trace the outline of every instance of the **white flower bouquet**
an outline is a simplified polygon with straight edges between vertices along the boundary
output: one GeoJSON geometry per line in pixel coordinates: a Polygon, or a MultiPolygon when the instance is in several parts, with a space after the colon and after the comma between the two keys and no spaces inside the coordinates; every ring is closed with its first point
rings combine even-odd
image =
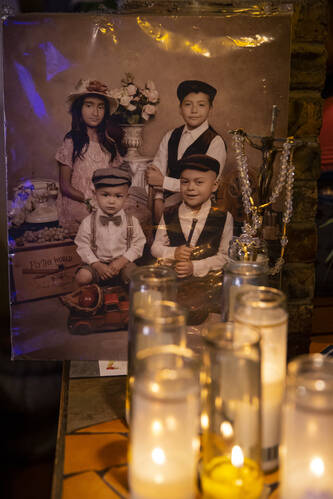
{"type": "Polygon", "coordinates": [[[134,75],[130,73],[126,73],[124,78],[121,81],[122,87],[111,90],[111,95],[118,100],[119,104],[118,108],[114,114],[119,120],[119,124],[140,124],[145,122],[156,115],[156,107],[159,103],[159,94],[152,80],[148,80],[143,89],[136,85],[134,81],[134,75]]]}

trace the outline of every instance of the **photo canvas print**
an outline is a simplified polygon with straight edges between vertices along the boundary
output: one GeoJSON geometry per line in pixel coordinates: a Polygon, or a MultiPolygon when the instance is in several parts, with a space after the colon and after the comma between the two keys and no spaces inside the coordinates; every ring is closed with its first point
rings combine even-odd
{"type": "MultiPolygon", "coordinates": [[[[177,274],[180,304],[189,310],[189,323],[195,330],[219,313],[218,297],[214,293],[221,279],[221,269],[226,260],[230,238],[242,220],[241,199],[231,130],[241,128],[258,137],[269,136],[273,105],[278,107],[275,136],[286,137],[287,124],[290,53],[290,14],[279,14],[258,18],[249,15],[225,16],[171,16],[63,14],[30,14],[3,20],[4,46],[4,84],[9,260],[12,330],[12,358],[19,359],[127,360],[128,285],[132,271],[146,264],[171,265],[177,274]],[[202,306],[204,296],[213,307],[202,306]]],[[[252,148],[248,152],[250,173],[256,174],[262,161],[261,152],[252,148]]]]}

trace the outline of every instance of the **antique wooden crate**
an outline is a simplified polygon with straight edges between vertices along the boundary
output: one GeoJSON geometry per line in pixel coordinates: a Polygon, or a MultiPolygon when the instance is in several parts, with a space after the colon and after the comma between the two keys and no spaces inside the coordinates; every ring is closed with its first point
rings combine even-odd
{"type": "Polygon", "coordinates": [[[11,276],[11,298],[14,303],[63,294],[73,291],[74,285],[74,275],[77,268],[81,262],[80,258],[76,252],[76,247],[72,240],[65,240],[60,242],[51,242],[43,244],[33,243],[27,244],[20,248],[16,248],[9,256],[11,276]]]}

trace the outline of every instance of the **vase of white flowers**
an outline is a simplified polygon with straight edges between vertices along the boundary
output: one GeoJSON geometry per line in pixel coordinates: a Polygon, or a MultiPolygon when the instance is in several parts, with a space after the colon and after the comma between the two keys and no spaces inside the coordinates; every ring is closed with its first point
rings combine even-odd
{"type": "Polygon", "coordinates": [[[117,99],[119,103],[118,108],[114,114],[124,132],[123,143],[127,149],[125,159],[130,160],[137,160],[143,158],[138,151],[143,142],[143,134],[144,124],[155,116],[156,111],[156,107],[159,103],[159,94],[152,79],[147,81],[144,88],[140,88],[134,81],[134,76],[130,73],[126,73],[125,76],[121,81],[122,87],[111,90],[111,95],[117,99]]]}

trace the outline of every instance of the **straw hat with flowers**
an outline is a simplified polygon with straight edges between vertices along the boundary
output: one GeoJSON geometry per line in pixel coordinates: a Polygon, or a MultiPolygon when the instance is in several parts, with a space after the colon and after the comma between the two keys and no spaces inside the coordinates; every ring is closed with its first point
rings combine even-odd
{"type": "Polygon", "coordinates": [[[88,80],[80,79],[76,85],[74,92],[70,93],[68,97],[67,101],[72,104],[76,99],[84,95],[89,94],[93,94],[98,96],[102,96],[109,101],[110,109],[110,114],[114,113],[118,107],[118,100],[114,98],[109,90],[107,85],[97,80],[88,80]]]}

